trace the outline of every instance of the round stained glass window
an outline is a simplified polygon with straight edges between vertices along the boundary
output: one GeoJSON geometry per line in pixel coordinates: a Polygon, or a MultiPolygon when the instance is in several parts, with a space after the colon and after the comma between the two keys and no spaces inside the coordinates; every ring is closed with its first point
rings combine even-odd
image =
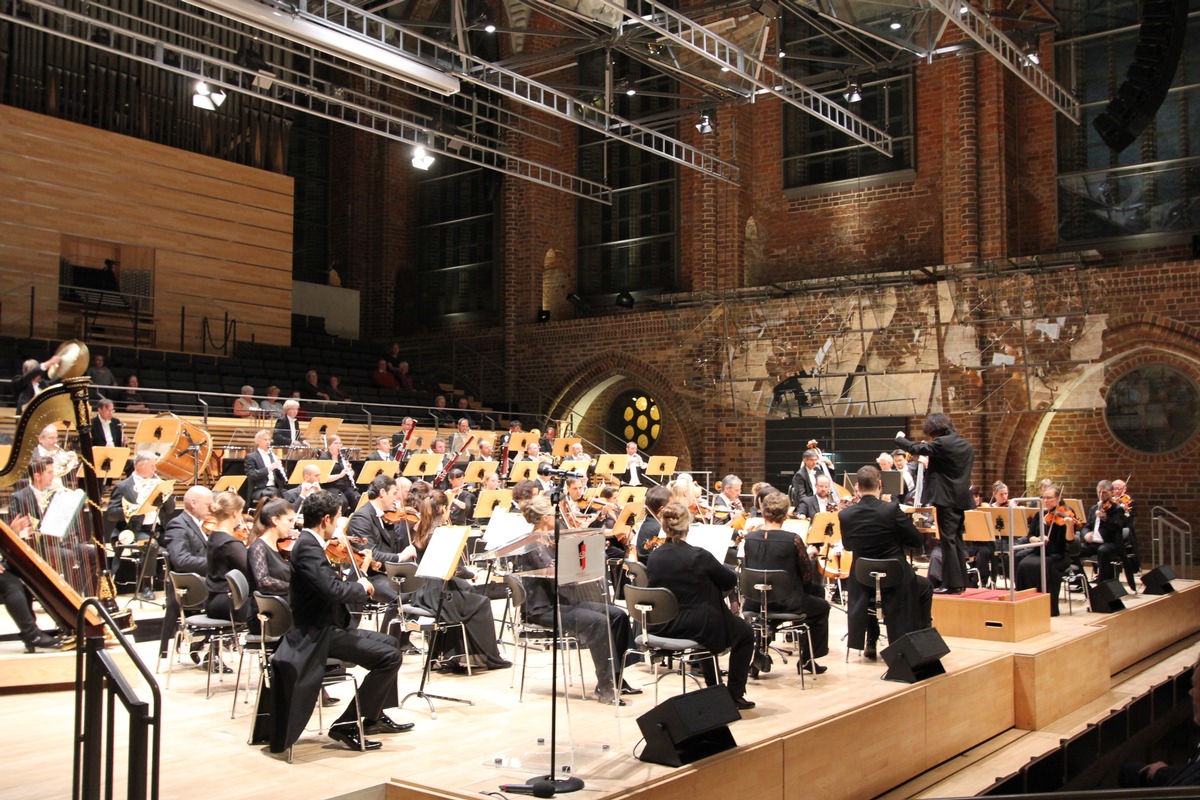
{"type": "Polygon", "coordinates": [[[654,399],[646,391],[625,391],[615,399],[609,411],[609,429],[623,437],[625,441],[634,441],[640,450],[650,450],[659,438],[662,428],[661,412],[654,399]]]}
{"type": "Polygon", "coordinates": [[[1150,454],[1164,453],[1178,449],[1190,441],[1200,427],[1200,391],[1190,377],[1175,368],[1159,364],[1139,367],[1125,374],[1113,383],[1108,393],[1105,411],[1105,421],[1113,435],[1123,444],[1133,450],[1150,454]]]}

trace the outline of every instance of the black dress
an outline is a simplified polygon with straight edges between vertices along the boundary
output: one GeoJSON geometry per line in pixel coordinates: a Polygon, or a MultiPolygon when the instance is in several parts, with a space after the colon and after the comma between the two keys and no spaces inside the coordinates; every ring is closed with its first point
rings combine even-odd
{"type": "Polygon", "coordinates": [[[263,594],[287,598],[290,590],[291,568],[278,552],[260,538],[255,540],[249,547],[248,556],[250,572],[247,577],[251,594],[251,604],[252,612],[248,623],[249,631],[256,634],[261,633],[261,625],[257,618],[257,608],[252,595],[257,591],[263,594]]]}
{"type": "Polygon", "coordinates": [[[208,538],[208,563],[206,580],[209,596],[206,605],[206,614],[216,619],[234,619],[238,621],[248,621],[251,609],[250,604],[246,603],[241,609],[233,609],[226,579],[227,573],[236,569],[247,577],[249,572],[246,545],[228,533],[216,529],[208,538]]]}
{"type": "MultiPolygon", "coordinates": [[[[445,583],[445,592],[437,580],[429,580],[413,594],[412,603],[434,612],[438,612],[440,600],[440,621],[450,624],[463,623],[470,655],[472,668],[506,668],[512,663],[502,658],[498,649],[495,626],[490,599],[476,592],[469,582],[461,576],[470,574],[460,565],[459,575],[445,583]]],[[[436,659],[450,659],[465,654],[460,628],[452,628],[437,638],[436,659]]],[[[418,560],[425,552],[418,548],[418,560]]]]}
{"type": "MultiPolygon", "coordinates": [[[[828,620],[831,606],[825,599],[806,593],[803,558],[804,544],[795,533],[778,529],[752,531],[744,539],[744,560],[746,568],[762,570],[781,570],[787,573],[791,581],[791,593],[777,598],[773,593],[769,598],[771,611],[805,614],[811,633],[814,652],[811,656],[819,658],[828,654],[828,620]]],[[[743,599],[745,611],[756,612],[761,610],[760,598],[749,596],[743,599]]],[[[807,639],[801,639],[805,659],[809,657],[807,639]]]]}
{"type": "MultiPolygon", "coordinates": [[[[1050,594],[1051,616],[1059,616],[1058,600],[1063,577],[1071,565],[1072,557],[1071,550],[1078,552],[1079,538],[1069,543],[1066,537],[1067,527],[1062,524],[1054,524],[1046,527],[1046,543],[1044,551],[1047,558],[1047,584],[1046,591],[1050,594]]],[[[1015,583],[1018,590],[1041,588],[1041,551],[1030,551],[1016,564],[1015,575],[1015,583]]],[[[1029,518],[1028,533],[1029,537],[1040,535],[1044,508],[1040,513],[1029,518]]],[[[1059,506],[1059,510],[1070,512],[1064,504],[1059,506]]],[[[1081,535],[1076,530],[1076,538],[1081,535]]],[[[1028,536],[1023,541],[1028,542],[1028,536]]]]}

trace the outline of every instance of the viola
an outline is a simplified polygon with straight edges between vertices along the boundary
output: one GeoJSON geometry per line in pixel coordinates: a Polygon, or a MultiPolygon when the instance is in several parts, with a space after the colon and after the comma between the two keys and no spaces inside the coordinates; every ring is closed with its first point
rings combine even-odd
{"type": "Polygon", "coordinates": [[[331,562],[341,564],[352,564],[360,574],[365,574],[367,570],[373,566],[378,570],[383,566],[377,562],[370,562],[364,555],[353,550],[340,537],[328,541],[326,548],[326,554],[331,562]]]}

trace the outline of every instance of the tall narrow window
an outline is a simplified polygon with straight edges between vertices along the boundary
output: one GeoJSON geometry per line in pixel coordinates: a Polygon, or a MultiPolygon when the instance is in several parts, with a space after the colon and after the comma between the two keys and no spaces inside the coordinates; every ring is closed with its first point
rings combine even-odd
{"type": "Polygon", "coordinates": [[[495,217],[497,174],[445,157],[437,159],[437,167],[419,184],[418,283],[419,306],[423,316],[447,321],[472,318],[486,318],[494,312],[495,283],[495,217]]]}

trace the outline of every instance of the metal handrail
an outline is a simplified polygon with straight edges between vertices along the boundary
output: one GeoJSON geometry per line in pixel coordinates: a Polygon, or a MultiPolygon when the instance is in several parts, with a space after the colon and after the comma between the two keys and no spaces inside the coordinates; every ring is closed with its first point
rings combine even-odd
{"type": "Polygon", "coordinates": [[[1192,566],[1192,525],[1169,509],[1161,506],[1154,506],[1151,510],[1151,535],[1153,563],[1158,564],[1166,563],[1175,566],[1192,566]],[[1170,548],[1165,547],[1164,533],[1177,534],[1170,539],[1170,548]],[[1177,559],[1177,545],[1179,558],[1177,559]],[[1171,555],[1167,555],[1168,548],[1171,555]]]}
{"type": "Polygon", "coordinates": [[[116,726],[112,715],[118,700],[128,715],[127,797],[131,800],[157,800],[159,793],[161,741],[161,695],[157,682],[132,645],[97,597],[88,597],[81,603],[76,622],[76,694],[72,798],[76,800],[96,800],[113,797],[115,733],[116,726]],[[105,651],[105,634],[85,636],[89,609],[102,619],[102,630],[107,630],[140,674],[151,695],[150,702],[141,699],[126,679],[115,659],[105,651]]]}
{"type": "Polygon", "coordinates": [[[1041,501],[1041,496],[1010,499],[1007,530],[1009,562],[1008,576],[1010,600],[1015,602],[1017,590],[1015,586],[1016,570],[1016,550],[1043,550],[1041,561],[1041,591],[1045,594],[1048,590],[1048,563],[1045,557],[1046,541],[1044,518],[1040,521],[1039,542],[1020,544],[1015,544],[1015,508],[1019,505],[1025,504],[1032,508],[1039,508],[1041,501]]]}

